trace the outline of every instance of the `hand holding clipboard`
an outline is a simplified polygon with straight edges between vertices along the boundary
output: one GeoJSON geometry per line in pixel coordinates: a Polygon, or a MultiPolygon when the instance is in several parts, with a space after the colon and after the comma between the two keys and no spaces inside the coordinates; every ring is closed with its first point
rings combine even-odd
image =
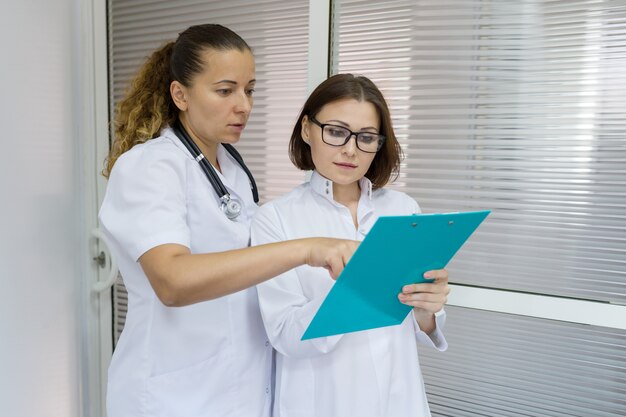
{"type": "Polygon", "coordinates": [[[380,217],[356,251],[315,315],[304,334],[302,340],[400,324],[412,308],[399,302],[397,296],[404,285],[427,281],[422,277],[425,271],[444,268],[469,237],[488,215],[490,211],[380,217]]]}

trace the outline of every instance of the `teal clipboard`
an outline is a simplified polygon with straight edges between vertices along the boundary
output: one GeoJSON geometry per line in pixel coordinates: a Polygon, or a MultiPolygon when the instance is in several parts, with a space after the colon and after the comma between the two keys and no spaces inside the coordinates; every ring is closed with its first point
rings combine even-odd
{"type": "Polygon", "coordinates": [[[412,308],[399,302],[397,297],[404,285],[428,281],[422,277],[425,271],[444,268],[464,243],[491,211],[471,212],[380,217],[357,249],[316,313],[301,340],[334,335],[394,325],[402,323],[412,308]]]}

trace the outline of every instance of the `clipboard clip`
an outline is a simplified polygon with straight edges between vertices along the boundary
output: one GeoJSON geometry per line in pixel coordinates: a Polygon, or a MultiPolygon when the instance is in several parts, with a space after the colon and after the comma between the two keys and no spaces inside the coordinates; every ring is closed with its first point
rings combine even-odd
{"type": "MultiPolygon", "coordinates": [[[[451,221],[448,221],[448,225],[450,226],[454,225],[454,221],[453,220],[449,220],[451,221]]],[[[414,222],[410,225],[413,227],[417,227],[417,223],[415,222],[414,222]]]]}

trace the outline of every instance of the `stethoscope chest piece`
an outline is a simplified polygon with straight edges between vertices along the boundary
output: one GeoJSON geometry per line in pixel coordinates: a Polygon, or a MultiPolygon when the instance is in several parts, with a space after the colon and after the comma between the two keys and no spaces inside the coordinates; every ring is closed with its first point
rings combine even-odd
{"type": "Polygon", "coordinates": [[[229,197],[231,195],[226,195],[221,198],[221,208],[224,213],[228,219],[233,220],[237,218],[240,214],[242,210],[242,206],[241,202],[237,199],[229,197]]]}

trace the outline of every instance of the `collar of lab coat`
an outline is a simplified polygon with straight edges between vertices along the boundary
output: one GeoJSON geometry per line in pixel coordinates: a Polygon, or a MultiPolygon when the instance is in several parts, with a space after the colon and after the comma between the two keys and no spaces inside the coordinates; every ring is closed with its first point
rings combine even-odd
{"type": "MultiPolygon", "coordinates": [[[[312,174],[310,182],[313,191],[330,201],[334,202],[333,189],[333,182],[330,180],[324,177],[315,170],[312,174]]],[[[364,177],[359,180],[359,184],[361,192],[361,200],[366,199],[371,201],[372,195],[372,184],[370,180],[364,177]]]]}
{"type": "MultiPolygon", "coordinates": [[[[359,185],[361,190],[361,194],[357,209],[357,217],[359,225],[365,225],[372,219],[374,212],[373,196],[372,184],[370,180],[364,177],[359,180],[359,185]]],[[[327,200],[333,205],[338,208],[345,209],[345,206],[342,205],[334,200],[333,193],[333,182],[330,180],[324,177],[316,171],[313,171],[310,181],[310,186],[312,191],[327,200]]]]}

